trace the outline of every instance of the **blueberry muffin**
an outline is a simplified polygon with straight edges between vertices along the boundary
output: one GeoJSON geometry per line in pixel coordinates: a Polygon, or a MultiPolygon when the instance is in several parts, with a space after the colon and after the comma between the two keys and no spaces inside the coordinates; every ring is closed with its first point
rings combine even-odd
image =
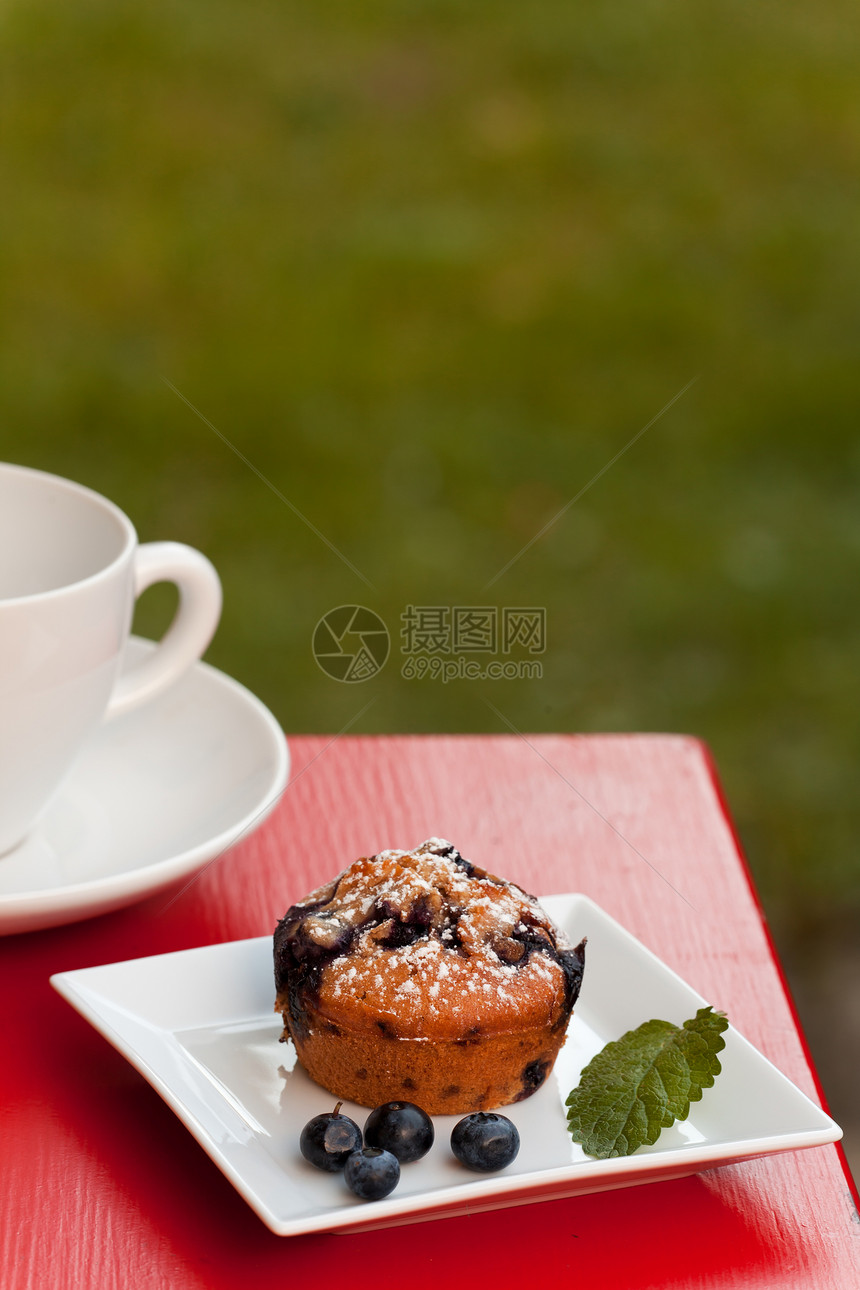
{"type": "Polygon", "coordinates": [[[283,1040],[292,1039],[307,1074],[336,1097],[372,1107],[396,1098],[416,1102],[430,1114],[460,1114],[497,1107],[526,1098],[544,1083],[560,1050],[582,979],[585,942],[573,949],[535,901],[521,889],[471,864],[448,842],[434,837],[411,852],[391,850],[357,860],[334,880],[289,909],[274,934],[276,1005],[284,1020],[283,1040]]]}

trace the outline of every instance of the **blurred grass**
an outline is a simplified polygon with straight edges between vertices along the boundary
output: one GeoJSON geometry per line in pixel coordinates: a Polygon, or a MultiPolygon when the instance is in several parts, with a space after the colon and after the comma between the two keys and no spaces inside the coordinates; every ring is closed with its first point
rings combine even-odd
{"type": "MultiPolygon", "coordinates": [[[[256,0],[246,4],[16,0],[3,15],[4,202],[0,216],[5,317],[1,365],[2,456],[75,477],[113,496],[134,518],[142,538],[175,537],[206,549],[224,576],[226,614],[209,659],[258,691],[289,731],[341,729],[373,695],[361,730],[477,730],[498,728],[481,697],[486,692],[520,730],[692,730],[712,744],[780,945],[799,971],[811,937],[860,913],[857,816],[860,470],[858,438],[858,29],[844,1],[676,6],[661,0],[453,4],[443,0],[306,7],[256,0]],[[545,604],[549,618],[542,682],[423,684],[399,679],[395,662],[366,686],[339,686],[320,673],[309,652],[313,625],[329,607],[357,601],[378,610],[396,635],[405,604],[545,604]],[[701,378],[487,593],[482,587],[696,374],[701,378]],[[369,590],[163,381],[169,381],[374,584],[369,590]]],[[[168,594],[150,593],[137,618],[140,631],[160,631],[168,594]]]]}

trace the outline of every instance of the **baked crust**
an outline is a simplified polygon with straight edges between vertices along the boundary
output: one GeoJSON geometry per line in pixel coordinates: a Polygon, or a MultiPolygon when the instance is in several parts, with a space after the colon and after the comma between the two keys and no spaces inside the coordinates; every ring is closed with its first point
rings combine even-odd
{"type": "Polygon", "coordinates": [[[390,850],[357,860],[334,880],[289,909],[278,925],[274,939],[276,1009],[284,1019],[283,1039],[292,1039],[306,1073],[337,1097],[371,1107],[400,1097],[415,1101],[430,1114],[462,1114],[519,1101],[538,1089],[554,1065],[581,984],[585,942],[572,949],[531,895],[466,861],[450,843],[434,837],[411,852],[390,850]]]}

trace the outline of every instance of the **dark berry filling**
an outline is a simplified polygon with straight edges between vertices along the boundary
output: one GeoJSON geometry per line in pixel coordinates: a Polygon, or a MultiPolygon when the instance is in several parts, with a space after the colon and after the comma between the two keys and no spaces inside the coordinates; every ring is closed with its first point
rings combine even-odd
{"type": "Polygon", "coordinates": [[[573,1008],[580,992],[584,967],[586,938],[574,949],[559,949],[553,930],[547,925],[538,923],[526,912],[510,937],[499,938],[493,947],[502,961],[515,964],[519,968],[524,967],[533,952],[544,953],[561,967],[564,979],[565,1001],[561,1019],[558,1024],[563,1025],[573,1008]]]}
{"type": "Polygon", "coordinates": [[[528,1064],[524,1069],[521,1076],[522,1089],[514,1101],[522,1101],[529,1097],[544,1083],[550,1068],[550,1063],[538,1059],[528,1064]]]}
{"type": "Polygon", "coordinates": [[[405,915],[387,901],[378,902],[372,911],[366,925],[377,925],[390,920],[393,924],[388,935],[379,942],[383,947],[392,949],[411,944],[420,939],[427,937],[432,929],[434,920],[434,911],[432,902],[429,897],[421,896],[413,904],[405,915]]]}
{"type": "Polygon", "coordinates": [[[309,912],[309,906],[292,906],[277,926],[274,937],[275,982],[278,995],[286,991],[289,1005],[290,1024],[302,1035],[308,1031],[306,1003],[316,990],[324,967],[335,958],[348,952],[358,931],[356,927],[339,927],[330,941],[324,945],[313,939],[303,931],[303,923],[309,912]]]}

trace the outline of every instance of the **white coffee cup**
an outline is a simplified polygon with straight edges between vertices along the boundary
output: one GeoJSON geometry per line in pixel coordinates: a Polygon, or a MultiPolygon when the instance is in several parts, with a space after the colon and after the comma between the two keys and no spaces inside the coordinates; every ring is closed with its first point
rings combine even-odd
{"type": "Polygon", "coordinates": [[[20,466],[0,463],[0,857],[21,842],[49,801],[78,752],[103,719],[122,714],[162,692],[202,655],[217,628],[221,607],[221,584],[211,561],[193,548],[169,541],[139,545],[133,524],[113,503],[89,489],[65,479],[20,466]],[[135,599],[145,588],[158,581],[173,581],[181,591],[178,611],[164,638],[146,660],[118,679],[123,649],[130,630],[135,599]]]}

